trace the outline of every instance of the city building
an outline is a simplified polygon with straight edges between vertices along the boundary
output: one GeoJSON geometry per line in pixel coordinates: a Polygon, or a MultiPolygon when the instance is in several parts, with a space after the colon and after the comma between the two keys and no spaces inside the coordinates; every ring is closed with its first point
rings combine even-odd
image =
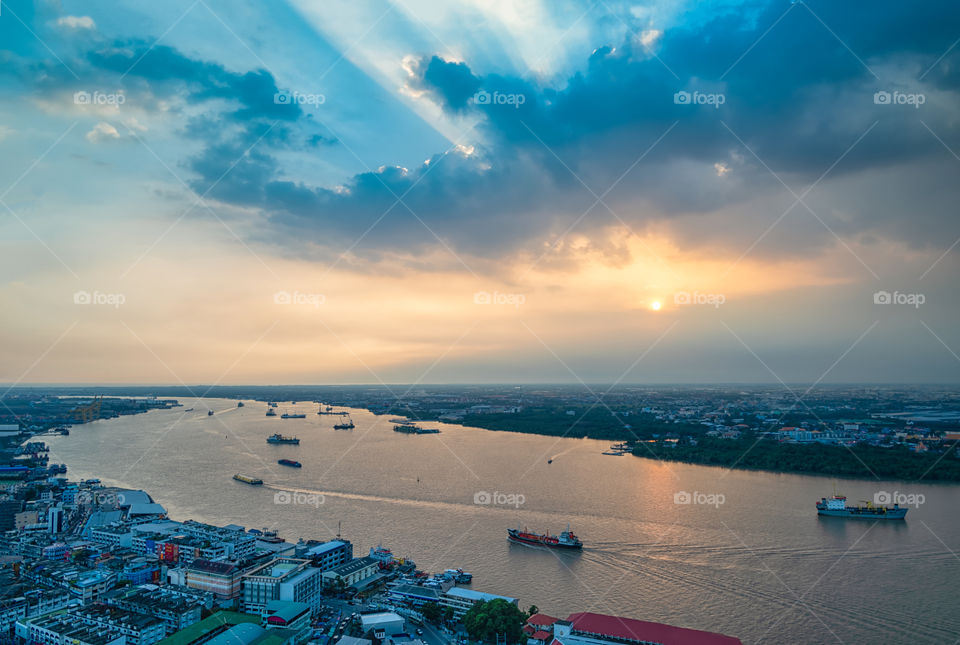
{"type": "Polygon", "coordinates": [[[311,624],[312,609],[309,604],[304,603],[276,600],[267,603],[264,610],[261,625],[268,629],[290,629],[298,631],[310,628],[311,624]]]}
{"type": "Polygon", "coordinates": [[[235,564],[227,562],[217,562],[200,559],[196,559],[184,570],[184,584],[191,588],[213,593],[218,600],[233,600],[238,598],[240,594],[243,570],[235,564]]]}
{"type": "Polygon", "coordinates": [[[88,626],[107,628],[122,634],[126,637],[126,645],[151,645],[163,639],[166,633],[163,623],[154,617],[112,606],[98,604],[86,607],[70,609],[67,616],[88,626]]]}
{"type": "Polygon", "coordinates": [[[322,573],[324,586],[328,588],[341,584],[345,587],[362,588],[368,580],[377,575],[379,570],[379,565],[378,561],[368,557],[363,557],[352,560],[322,573]]]}
{"type": "Polygon", "coordinates": [[[566,620],[556,621],[553,625],[553,645],[621,645],[625,644],[650,645],[743,645],[739,639],[715,633],[672,626],[665,624],[607,615],[584,612],[572,614],[566,620]]]}
{"type": "Polygon", "coordinates": [[[113,598],[108,601],[113,606],[155,618],[163,623],[167,634],[171,634],[199,622],[201,618],[202,605],[195,600],[183,597],[182,595],[165,592],[163,588],[155,587],[151,589],[137,588],[124,595],[113,598]]]}
{"type": "Polygon", "coordinates": [[[297,558],[310,559],[315,567],[319,568],[322,573],[351,561],[353,557],[353,546],[348,540],[338,540],[316,543],[309,542],[297,544],[295,553],[297,558]]]}
{"type": "Polygon", "coordinates": [[[319,607],[321,591],[321,571],[311,566],[309,560],[290,558],[277,558],[249,572],[242,577],[241,592],[241,610],[250,613],[261,614],[271,600],[280,600],[304,603],[310,606],[312,611],[319,607]]]}
{"type": "Polygon", "coordinates": [[[100,626],[85,625],[66,615],[49,616],[16,622],[16,636],[33,645],[127,645],[126,637],[122,633],[100,626]]]}
{"type": "Polygon", "coordinates": [[[371,631],[376,639],[382,641],[387,637],[396,635],[404,632],[404,618],[397,614],[392,612],[377,612],[379,613],[365,614],[360,616],[364,635],[371,631]]]}
{"type": "Polygon", "coordinates": [[[518,599],[474,590],[455,586],[440,595],[439,604],[443,607],[449,607],[453,609],[454,617],[458,619],[463,617],[465,613],[476,604],[482,602],[488,602],[495,599],[501,599],[509,603],[518,604],[518,599]]]}

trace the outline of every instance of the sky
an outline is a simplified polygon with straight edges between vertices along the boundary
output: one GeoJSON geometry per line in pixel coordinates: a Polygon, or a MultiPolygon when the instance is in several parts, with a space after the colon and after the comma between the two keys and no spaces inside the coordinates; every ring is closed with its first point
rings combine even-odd
{"type": "Polygon", "coordinates": [[[960,234],[960,7],[951,2],[849,4],[830,1],[544,1],[190,0],[165,2],[1,0],[0,13],[0,382],[7,383],[587,383],[956,383],[960,372],[957,283],[960,234]]]}

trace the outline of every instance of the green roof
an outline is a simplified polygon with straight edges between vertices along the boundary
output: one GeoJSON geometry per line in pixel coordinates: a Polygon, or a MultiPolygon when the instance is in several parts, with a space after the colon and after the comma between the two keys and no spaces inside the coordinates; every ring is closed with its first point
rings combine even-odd
{"type": "Polygon", "coordinates": [[[259,625],[261,619],[258,615],[248,614],[225,610],[217,612],[205,619],[173,634],[160,641],[156,645],[188,645],[210,632],[224,625],[233,625],[245,623],[254,623],[259,625]]]}

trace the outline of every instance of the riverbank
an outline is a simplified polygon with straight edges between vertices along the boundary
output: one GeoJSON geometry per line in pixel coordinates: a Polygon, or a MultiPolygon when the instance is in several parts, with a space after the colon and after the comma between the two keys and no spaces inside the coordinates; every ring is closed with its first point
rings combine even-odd
{"type": "Polygon", "coordinates": [[[813,475],[825,475],[864,479],[888,479],[908,481],[925,481],[960,482],[960,460],[951,455],[915,453],[900,445],[886,448],[862,445],[847,447],[819,444],[783,444],[770,440],[751,437],[740,439],[699,439],[696,445],[688,444],[644,443],[633,447],[632,454],[638,457],[700,465],[719,466],[734,469],[813,475]]]}

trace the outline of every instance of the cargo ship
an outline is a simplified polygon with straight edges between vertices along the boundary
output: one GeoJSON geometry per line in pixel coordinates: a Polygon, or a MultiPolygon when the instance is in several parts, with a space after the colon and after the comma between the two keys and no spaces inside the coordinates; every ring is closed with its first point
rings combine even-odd
{"type": "Polygon", "coordinates": [[[424,428],[411,423],[405,423],[405,424],[394,425],[393,431],[408,434],[439,434],[441,430],[424,428]]]}
{"type": "Polygon", "coordinates": [[[264,483],[262,479],[251,477],[237,473],[233,477],[233,479],[244,483],[256,486],[260,486],[264,483]]]}
{"type": "Polygon", "coordinates": [[[267,438],[267,443],[274,444],[293,444],[298,445],[300,441],[297,437],[286,437],[278,433],[276,433],[267,438]]]}
{"type": "Polygon", "coordinates": [[[899,507],[897,503],[892,507],[876,506],[869,502],[862,501],[862,505],[852,506],[846,506],[846,496],[834,495],[829,498],[823,498],[815,504],[819,515],[862,519],[895,520],[904,520],[908,509],[899,507]]]}
{"type": "Polygon", "coordinates": [[[283,419],[302,419],[306,418],[306,414],[295,414],[285,413],[281,415],[282,420],[283,419]]]}
{"type": "Polygon", "coordinates": [[[569,524],[566,530],[562,532],[559,536],[553,536],[549,534],[538,534],[530,532],[525,529],[508,529],[508,540],[514,542],[528,545],[562,549],[582,549],[583,545],[581,541],[570,529],[569,524]]]}
{"type": "Polygon", "coordinates": [[[355,425],[349,417],[346,423],[334,424],[333,429],[343,430],[351,429],[355,428],[355,425]]]}
{"type": "Polygon", "coordinates": [[[277,463],[281,465],[297,468],[301,468],[302,464],[298,461],[287,459],[280,459],[277,463]]]}

